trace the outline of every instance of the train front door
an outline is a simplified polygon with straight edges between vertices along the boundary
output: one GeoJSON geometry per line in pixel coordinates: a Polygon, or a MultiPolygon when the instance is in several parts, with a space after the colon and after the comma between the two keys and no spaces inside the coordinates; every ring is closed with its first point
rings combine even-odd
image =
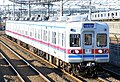
{"type": "Polygon", "coordinates": [[[83,32],[82,39],[83,55],[83,60],[85,61],[94,60],[94,52],[93,54],[94,50],[95,42],[95,37],[94,32],[83,32]]]}

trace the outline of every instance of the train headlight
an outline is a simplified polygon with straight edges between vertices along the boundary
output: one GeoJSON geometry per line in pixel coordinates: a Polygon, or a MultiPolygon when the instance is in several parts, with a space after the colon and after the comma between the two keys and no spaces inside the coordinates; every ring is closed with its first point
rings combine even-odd
{"type": "Polygon", "coordinates": [[[70,50],[71,54],[78,54],[79,52],[79,50],[71,50],[71,52],[70,50]]]}
{"type": "Polygon", "coordinates": [[[75,50],[75,53],[78,54],[79,52],[79,50],[75,50]]]}
{"type": "Polygon", "coordinates": [[[102,50],[98,50],[99,53],[103,53],[103,51],[102,50]]]}

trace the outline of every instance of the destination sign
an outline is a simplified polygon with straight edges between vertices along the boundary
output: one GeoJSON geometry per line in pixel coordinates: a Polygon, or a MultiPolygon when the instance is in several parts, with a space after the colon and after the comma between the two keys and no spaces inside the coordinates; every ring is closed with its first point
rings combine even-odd
{"type": "Polygon", "coordinates": [[[86,23],[82,26],[85,28],[94,28],[94,24],[92,23],[86,23]]]}

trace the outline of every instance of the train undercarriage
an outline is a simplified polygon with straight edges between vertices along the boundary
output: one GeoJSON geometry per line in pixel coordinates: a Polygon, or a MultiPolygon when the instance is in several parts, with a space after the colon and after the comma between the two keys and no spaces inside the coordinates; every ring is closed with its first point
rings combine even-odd
{"type": "Polygon", "coordinates": [[[18,40],[9,36],[7,36],[9,39],[13,41],[27,49],[33,52],[39,56],[43,58],[53,64],[62,69],[63,69],[69,73],[76,76],[82,76],[80,75],[87,77],[96,77],[97,75],[97,69],[99,66],[97,63],[93,62],[87,62],[89,61],[78,63],[69,63],[63,62],[63,61],[59,59],[54,57],[55,56],[51,56],[51,55],[44,52],[40,50],[25,43],[20,41],[21,40],[18,40]]]}

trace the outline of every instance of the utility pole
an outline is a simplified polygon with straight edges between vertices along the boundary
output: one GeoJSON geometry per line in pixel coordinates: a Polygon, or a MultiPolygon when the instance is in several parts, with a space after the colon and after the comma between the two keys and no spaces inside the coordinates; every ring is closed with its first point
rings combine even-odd
{"type": "Polygon", "coordinates": [[[91,12],[92,14],[91,5],[91,0],[90,0],[89,5],[89,17],[88,15],[90,22],[91,20],[91,12]]]}
{"type": "Polygon", "coordinates": [[[63,16],[63,5],[67,2],[71,0],[64,0],[64,2],[63,4],[63,0],[62,0],[60,4],[60,16],[63,16]]]}
{"type": "Polygon", "coordinates": [[[50,2],[48,0],[47,5],[48,5],[47,12],[47,16],[51,15],[50,14],[50,2]]]}
{"type": "Polygon", "coordinates": [[[14,0],[13,5],[13,15],[15,21],[15,2],[14,4],[15,0],[14,0]]]}
{"type": "Polygon", "coordinates": [[[62,0],[60,4],[60,16],[63,16],[63,0],[62,0]]]}
{"type": "Polygon", "coordinates": [[[30,0],[29,0],[28,7],[28,17],[31,17],[31,9],[30,0]]]}

